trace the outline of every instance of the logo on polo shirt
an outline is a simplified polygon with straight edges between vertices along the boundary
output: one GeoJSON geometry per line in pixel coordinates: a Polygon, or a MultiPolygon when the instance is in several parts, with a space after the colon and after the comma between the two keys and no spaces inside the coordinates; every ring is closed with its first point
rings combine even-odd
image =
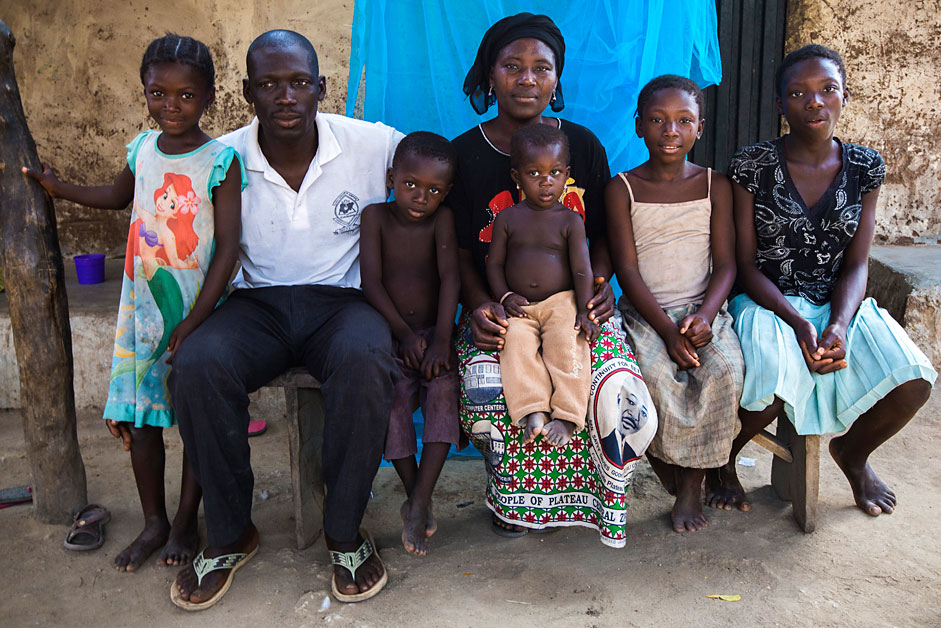
{"type": "Polygon", "coordinates": [[[336,234],[343,234],[355,232],[359,229],[360,223],[359,219],[360,213],[359,198],[350,192],[344,191],[337,197],[333,203],[334,211],[334,221],[341,226],[333,232],[336,234]]]}

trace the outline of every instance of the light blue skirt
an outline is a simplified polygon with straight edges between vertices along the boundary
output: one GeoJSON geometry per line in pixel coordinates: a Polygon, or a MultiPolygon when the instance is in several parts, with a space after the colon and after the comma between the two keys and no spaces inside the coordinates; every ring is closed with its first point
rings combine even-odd
{"type": "MultiPolygon", "coordinates": [[[[746,410],[759,411],[768,407],[776,396],[783,401],[787,416],[801,435],[837,433],[847,429],[853,421],[899,385],[911,380],[924,379],[933,385],[937,373],[923,352],[918,349],[898,323],[870,297],[864,300],[849,325],[846,336],[848,368],[821,375],[810,372],[804,360],[793,329],[771,311],[759,306],[748,295],[740,294],[730,302],[728,310],[734,319],[734,329],[739,335],[745,362],[745,379],[741,405],[746,410]]],[[[786,296],[788,302],[821,333],[830,323],[830,304],[814,305],[802,297],[786,296]]]]}

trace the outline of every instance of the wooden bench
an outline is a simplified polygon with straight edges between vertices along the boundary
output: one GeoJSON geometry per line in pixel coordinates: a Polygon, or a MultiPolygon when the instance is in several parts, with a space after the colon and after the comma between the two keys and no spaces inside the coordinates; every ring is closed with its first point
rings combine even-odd
{"type": "Polygon", "coordinates": [[[819,482],[820,435],[798,435],[790,420],[783,414],[778,417],[776,434],[771,434],[768,430],[764,430],[751,439],[757,444],[774,454],[771,477],[772,486],[780,499],[792,502],[794,516],[798,524],[806,534],[814,531],[816,524],[819,482]]]}
{"type": "Polygon", "coordinates": [[[322,530],[324,499],[324,487],[321,458],[325,411],[319,382],[303,368],[293,368],[272,380],[265,386],[283,388],[285,393],[289,442],[292,490],[294,509],[296,542],[298,549],[303,549],[314,543],[322,530]]]}

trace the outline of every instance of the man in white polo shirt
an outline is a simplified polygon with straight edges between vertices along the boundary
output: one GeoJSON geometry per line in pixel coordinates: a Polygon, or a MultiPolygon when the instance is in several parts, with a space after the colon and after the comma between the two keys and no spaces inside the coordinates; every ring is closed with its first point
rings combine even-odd
{"type": "Polygon", "coordinates": [[[324,532],[331,553],[334,566],[334,592],[340,600],[357,601],[376,594],[386,582],[385,570],[370,541],[361,537],[359,528],[382,453],[397,371],[387,322],[366,303],[359,285],[359,217],[363,206],[386,199],[386,172],[401,134],[389,127],[316,111],[326,89],[312,44],[292,31],[272,31],[259,36],[249,47],[243,93],[257,115],[249,125],[219,139],[241,154],[250,185],[242,192],[241,270],[233,284],[235,292],[177,349],[169,384],[188,458],[202,486],[208,545],[192,565],[181,571],[170,589],[173,602],[188,609],[204,609],[220,599],[238,566],[250,558],[258,545],[258,533],[251,520],[253,481],[247,436],[249,394],[291,366],[303,365],[322,383],[326,412],[322,458],[326,492],[324,532]]]}

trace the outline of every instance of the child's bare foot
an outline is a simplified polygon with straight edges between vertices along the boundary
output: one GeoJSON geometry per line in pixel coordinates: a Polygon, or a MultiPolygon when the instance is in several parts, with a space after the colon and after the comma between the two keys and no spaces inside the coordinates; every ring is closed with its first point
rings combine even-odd
{"type": "Polygon", "coordinates": [[[676,483],[675,470],[673,466],[655,457],[648,452],[647,459],[651,467],[667,492],[672,496],[676,496],[676,483]]]}
{"type": "Polygon", "coordinates": [[[417,556],[426,556],[428,549],[428,539],[431,535],[429,531],[429,521],[434,521],[431,515],[431,506],[424,507],[416,500],[407,500],[403,503],[401,511],[404,525],[402,536],[403,547],[409,552],[417,556]]]}
{"type": "Polygon", "coordinates": [[[707,470],[705,481],[706,491],[705,504],[713,508],[727,510],[731,510],[735,507],[744,512],[748,512],[751,507],[744,490],[738,478],[734,460],[719,468],[707,470]]]}
{"type": "MultiPolygon", "coordinates": [[[[437,522],[433,514],[433,502],[429,500],[427,511],[425,526],[425,534],[426,538],[430,538],[437,530],[437,522]]],[[[410,500],[406,499],[403,503],[400,509],[400,513],[403,523],[405,523],[411,504],[410,500]]]]}
{"type": "Polygon", "coordinates": [[[704,469],[693,469],[681,468],[677,473],[677,492],[675,504],[671,512],[672,525],[675,532],[684,532],[697,531],[707,526],[707,520],[704,515],[702,504],[702,486],[704,473],[704,469]]]}
{"type": "Polygon", "coordinates": [[[575,431],[576,425],[572,422],[560,419],[552,419],[543,429],[543,433],[546,440],[556,447],[563,447],[569,443],[575,431]]]}
{"type": "Polygon", "coordinates": [[[897,499],[895,494],[876,474],[867,461],[863,461],[862,464],[850,462],[850,458],[843,445],[843,437],[832,438],[829,444],[829,448],[831,455],[850,483],[856,504],[862,510],[872,516],[877,516],[883,513],[892,514],[897,504],[897,499]]]}
{"type": "MultiPolygon", "coordinates": [[[[337,590],[343,595],[354,595],[367,592],[379,583],[384,573],[384,568],[379,559],[378,548],[374,547],[374,551],[356,571],[355,582],[350,572],[346,567],[338,565],[333,566],[337,590]]],[[[363,539],[359,536],[355,541],[344,543],[335,542],[324,536],[328,549],[341,552],[356,552],[363,543],[363,539]]]]}
{"type": "MultiPolygon", "coordinates": [[[[178,572],[175,582],[176,587],[182,599],[196,604],[204,602],[212,598],[224,585],[228,578],[230,569],[222,569],[211,571],[205,574],[200,585],[192,563],[178,572]]],[[[209,559],[233,553],[250,553],[257,548],[259,541],[258,531],[250,522],[248,527],[238,541],[231,545],[221,548],[206,548],[203,554],[205,558],[209,559]]]]}
{"type": "Polygon", "coordinates": [[[115,557],[114,563],[116,570],[131,572],[136,571],[151,554],[165,545],[169,534],[169,523],[165,521],[147,521],[144,528],[135,540],[115,557]]]}
{"type": "Polygon", "coordinates": [[[547,414],[543,412],[536,412],[528,415],[521,420],[520,425],[524,427],[523,444],[531,442],[539,435],[544,433],[544,428],[549,418],[547,414]]]}
{"type": "Polygon", "coordinates": [[[199,543],[199,536],[196,521],[192,521],[185,525],[173,525],[170,530],[169,536],[166,544],[160,553],[157,560],[157,565],[166,565],[181,566],[187,564],[195,556],[199,543]]]}

